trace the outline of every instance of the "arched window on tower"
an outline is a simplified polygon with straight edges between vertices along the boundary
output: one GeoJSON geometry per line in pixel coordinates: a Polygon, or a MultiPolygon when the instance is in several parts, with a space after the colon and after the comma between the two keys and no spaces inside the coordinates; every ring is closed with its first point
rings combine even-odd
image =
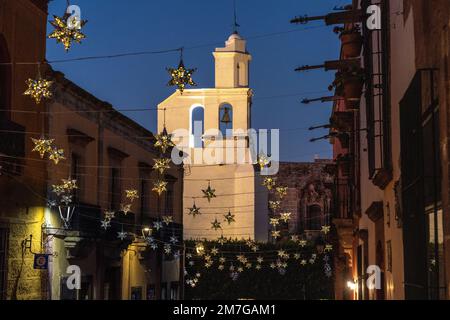
{"type": "Polygon", "coordinates": [[[201,106],[195,106],[191,111],[191,128],[190,132],[191,136],[191,140],[190,141],[191,147],[198,148],[202,148],[203,146],[204,123],[204,108],[201,106]]]}
{"type": "Polygon", "coordinates": [[[321,230],[322,224],[322,210],[320,206],[318,205],[311,205],[307,207],[307,229],[310,230],[321,230]]]}
{"type": "Polygon", "coordinates": [[[232,136],[233,124],[233,109],[231,105],[229,104],[224,104],[220,106],[219,111],[219,129],[221,133],[223,138],[230,137],[232,136]]]}

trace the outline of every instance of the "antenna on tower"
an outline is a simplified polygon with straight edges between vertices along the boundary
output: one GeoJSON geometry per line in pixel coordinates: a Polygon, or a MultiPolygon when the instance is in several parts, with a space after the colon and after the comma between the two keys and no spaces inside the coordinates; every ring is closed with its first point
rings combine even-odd
{"type": "Polygon", "coordinates": [[[238,29],[240,26],[237,22],[237,13],[236,0],[233,0],[234,19],[233,24],[233,33],[237,34],[238,33],[238,29]]]}

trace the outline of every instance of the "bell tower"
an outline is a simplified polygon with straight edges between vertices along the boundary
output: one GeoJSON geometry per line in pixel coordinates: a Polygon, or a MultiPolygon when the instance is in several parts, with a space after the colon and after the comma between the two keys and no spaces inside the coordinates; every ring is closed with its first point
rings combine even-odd
{"type": "Polygon", "coordinates": [[[215,60],[215,87],[220,89],[223,88],[245,88],[249,86],[249,65],[252,58],[246,49],[246,41],[235,31],[227,40],[224,48],[217,48],[213,53],[215,60]]]}

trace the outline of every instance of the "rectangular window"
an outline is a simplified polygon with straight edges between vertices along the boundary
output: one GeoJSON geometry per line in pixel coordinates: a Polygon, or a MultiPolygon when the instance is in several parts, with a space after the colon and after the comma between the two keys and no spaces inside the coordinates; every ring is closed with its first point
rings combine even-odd
{"type": "Polygon", "coordinates": [[[78,189],[75,190],[74,198],[75,202],[81,201],[83,197],[82,193],[84,189],[83,186],[84,186],[83,181],[84,183],[84,176],[82,164],[82,157],[76,153],[72,153],[71,158],[71,178],[77,180],[77,183],[78,189]]]}
{"type": "Polygon", "coordinates": [[[368,6],[374,4],[381,6],[382,14],[382,26],[381,30],[370,30],[364,25],[364,67],[366,72],[365,79],[366,86],[365,90],[366,122],[368,147],[369,175],[375,185],[383,189],[391,181],[392,177],[391,140],[390,116],[391,108],[390,104],[389,65],[389,45],[390,39],[389,1],[385,0],[377,1],[366,0],[361,4],[364,12],[368,6]]]}
{"type": "Polygon", "coordinates": [[[119,168],[111,168],[110,181],[110,206],[112,210],[119,210],[120,208],[121,196],[122,198],[121,189],[121,183],[120,176],[121,178],[121,173],[119,168]]]}

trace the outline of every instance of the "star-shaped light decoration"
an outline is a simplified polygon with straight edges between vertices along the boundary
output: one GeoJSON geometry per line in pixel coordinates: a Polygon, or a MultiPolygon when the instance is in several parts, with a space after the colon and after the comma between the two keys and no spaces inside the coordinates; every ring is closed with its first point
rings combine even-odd
{"type": "Polygon", "coordinates": [[[211,250],[211,254],[212,256],[216,256],[219,252],[219,250],[215,247],[214,246],[211,250]]]}
{"type": "Polygon", "coordinates": [[[279,250],[278,252],[278,256],[282,259],[287,259],[289,258],[289,254],[288,254],[283,250],[279,250]]]}
{"type": "Polygon", "coordinates": [[[307,241],[305,240],[301,240],[300,239],[299,244],[302,248],[306,246],[307,245],[307,241]]]}
{"type": "Polygon", "coordinates": [[[321,232],[325,234],[328,234],[331,230],[331,226],[322,226],[321,232]]]}
{"type": "Polygon", "coordinates": [[[245,265],[245,266],[247,269],[251,269],[252,268],[252,264],[249,262],[248,261],[245,265]]]}
{"type": "Polygon", "coordinates": [[[159,221],[157,221],[153,223],[154,228],[158,231],[163,227],[163,223],[159,221]]]}
{"type": "Polygon", "coordinates": [[[61,196],[62,194],[66,192],[66,189],[64,189],[63,185],[52,185],[52,192],[56,194],[57,196],[61,196]]]}
{"type": "Polygon", "coordinates": [[[70,179],[61,179],[63,188],[69,191],[73,191],[74,189],[78,189],[77,184],[77,180],[69,178],[70,179]]]}
{"type": "Polygon", "coordinates": [[[299,240],[299,236],[297,235],[291,235],[291,241],[296,242],[300,241],[299,240]]]}
{"type": "Polygon", "coordinates": [[[178,243],[178,239],[177,237],[173,235],[174,236],[171,236],[169,241],[171,244],[175,244],[178,243]]]}
{"type": "Polygon", "coordinates": [[[271,270],[272,269],[275,269],[276,268],[276,264],[272,262],[270,265],[271,270]]]}
{"type": "Polygon", "coordinates": [[[114,211],[106,210],[104,216],[105,216],[105,220],[109,220],[109,221],[113,219],[115,217],[115,213],[114,211]]]}
{"type": "Polygon", "coordinates": [[[257,257],[257,260],[258,264],[262,264],[264,260],[262,256],[258,256],[260,257],[257,257]]]}
{"type": "Polygon", "coordinates": [[[26,81],[27,87],[26,92],[25,90],[24,95],[28,95],[29,96],[35,100],[36,104],[40,104],[40,102],[44,99],[49,99],[53,96],[52,95],[51,87],[54,81],[50,81],[42,78],[39,75],[37,79],[31,79],[31,78],[26,81]]]}
{"type": "Polygon", "coordinates": [[[174,259],[176,259],[180,258],[181,254],[179,250],[175,251],[173,255],[174,259]]]}
{"type": "Polygon", "coordinates": [[[167,191],[167,186],[168,182],[160,180],[159,180],[155,182],[152,191],[156,192],[160,197],[163,192],[167,191]]]}
{"type": "Polygon", "coordinates": [[[172,136],[168,134],[167,130],[164,126],[163,132],[155,136],[155,140],[156,140],[154,145],[155,147],[160,149],[161,151],[161,153],[165,154],[168,149],[175,146],[175,144],[171,141],[172,136]]]}
{"type": "Polygon", "coordinates": [[[237,272],[240,273],[242,273],[244,271],[243,266],[242,268],[241,266],[237,268],[237,272]]]}
{"type": "Polygon", "coordinates": [[[138,191],[133,189],[131,190],[125,190],[126,196],[126,198],[130,200],[132,202],[137,199],[139,198],[138,193],[138,191]]]}
{"type": "Polygon", "coordinates": [[[275,187],[276,183],[274,178],[270,177],[265,177],[262,185],[266,187],[269,191],[273,189],[275,187]]]}
{"type": "Polygon", "coordinates": [[[161,158],[157,159],[154,159],[155,165],[154,163],[153,169],[157,170],[161,175],[168,169],[170,168],[170,164],[171,160],[170,158],[161,158]]]}
{"type": "Polygon", "coordinates": [[[227,240],[222,234],[221,237],[218,238],[217,242],[221,245],[223,246],[227,241],[227,240]]]}
{"type": "Polygon", "coordinates": [[[172,216],[164,215],[166,216],[162,216],[162,222],[167,226],[171,223],[173,223],[173,218],[172,216]]]}
{"type": "Polygon", "coordinates": [[[208,269],[212,266],[212,262],[206,262],[204,265],[206,269],[208,269]]]}
{"type": "Polygon", "coordinates": [[[329,244],[325,245],[324,253],[325,252],[331,252],[333,250],[333,246],[330,244],[329,244]]]}
{"type": "Polygon", "coordinates": [[[254,252],[256,252],[260,249],[259,248],[255,243],[251,248],[251,250],[254,252]]]}
{"type": "Polygon", "coordinates": [[[276,193],[279,198],[279,199],[283,199],[287,194],[287,189],[288,189],[287,187],[283,187],[279,186],[280,187],[276,187],[276,193]]]}
{"type": "Polygon", "coordinates": [[[157,250],[158,248],[158,244],[156,242],[152,242],[150,245],[150,246],[152,249],[153,250],[157,250]]]}
{"type": "Polygon", "coordinates": [[[110,220],[102,220],[101,223],[101,229],[102,227],[105,231],[106,230],[111,226],[110,224],[110,220]]]}
{"type": "Polygon", "coordinates": [[[196,263],[192,260],[188,262],[189,266],[194,266],[195,264],[196,263]]]}
{"type": "Polygon", "coordinates": [[[81,41],[87,37],[79,30],[88,22],[85,20],[71,20],[71,27],[67,22],[70,16],[69,14],[65,14],[62,18],[54,15],[54,20],[49,23],[56,29],[47,37],[50,38],[56,39],[57,43],[63,43],[66,52],[70,49],[73,42],[81,43],[81,41]]]}
{"type": "Polygon", "coordinates": [[[226,262],[226,258],[224,257],[220,257],[219,259],[219,263],[222,264],[224,264],[226,262]]]}
{"type": "Polygon", "coordinates": [[[258,263],[255,267],[255,269],[259,271],[260,269],[261,271],[262,266],[259,264],[258,263]]]}
{"type": "Polygon", "coordinates": [[[276,239],[281,237],[281,234],[279,230],[275,230],[271,232],[272,237],[276,239]]]}
{"type": "Polygon", "coordinates": [[[38,139],[31,138],[35,146],[34,147],[32,150],[32,152],[37,152],[39,153],[41,158],[45,158],[44,157],[46,153],[50,153],[52,150],[52,145],[54,141],[54,139],[46,139],[43,137],[42,137],[38,139]]]}
{"type": "Polygon", "coordinates": [[[212,198],[216,198],[215,191],[215,189],[212,189],[210,183],[208,183],[208,188],[203,190],[202,191],[204,195],[203,198],[207,198],[208,200],[208,202],[210,202],[212,198]]]}
{"type": "Polygon", "coordinates": [[[187,259],[192,259],[193,256],[192,253],[187,253],[186,256],[187,259]]]}
{"type": "Polygon", "coordinates": [[[307,265],[307,261],[304,259],[302,260],[301,260],[300,264],[303,266],[307,265]]]}
{"type": "Polygon", "coordinates": [[[65,206],[69,206],[72,202],[72,200],[73,196],[71,195],[63,195],[61,198],[61,203],[65,205],[65,206]]]}
{"type": "Polygon", "coordinates": [[[235,222],[235,215],[232,214],[230,210],[228,213],[229,214],[224,215],[225,221],[226,223],[227,221],[228,225],[233,224],[231,223],[235,222]]]}
{"type": "Polygon", "coordinates": [[[211,229],[214,229],[216,231],[220,229],[222,229],[221,224],[217,219],[217,218],[212,222],[211,223],[211,229]]]}
{"type": "Polygon", "coordinates": [[[125,232],[123,230],[117,233],[117,238],[123,241],[123,240],[127,238],[128,234],[129,233],[125,232]]]}
{"type": "Polygon", "coordinates": [[[132,205],[130,204],[121,204],[120,207],[120,211],[124,213],[124,215],[127,215],[131,210],[132,205]]]}
{"type": "Polygon", "coordinates": [[[269,201],[269,208],[272,210],[276,210],[280,208],[281,202],[279,201],[269,201]]]}
{"type": "Polygon", "coordinates": [[[172,249],[170,244],[165,244],[164,247],[164,252],[167,256],[168,255],[172,253],[172,249]]]}
{"type": "Polygon", "coordinates": [[[196,206],[195,201],[192,208],[189,208],[188,207],[189,211],[188,215],[192,215],[195,219],[196,216],[201,214],[200,210],[201,209],[196,206]]]}
{"type": "Polygon", "coordinates": [[[218,270],[223,271],[225,267],[223,266],[225,265],[221,264],[218,266],[218,270]]]}
{"type": "Polygon", "coordinates": [[[62,149],[58,149],[57,147],[53,147],[49,155],[49,160],[52,160],[56,166],[60,161],[66,159],[64,155],[64,150],[62,149]]]}
{"type": "Polygon", "coordinates": [[[269,224],[273,226],[274,227],[278,226],[279,224],[279,218],[270,218],[269,224]]]}
{"type": "Polygon", "coordinates": [[[299,260],[301,256],[300,255],[299,253],[295,253],[293,257],[294,257],[295,260],[299,260]]]}
{"type": "Polygon", "coordinates": [[[280,218],[283,222],[288,223],[291,219],[291,217],[292,213],[288,212],[284,213],[282,213],[280,214],[280,218]]]}
{"type": "Polygon", "coordinates": [[[258,163],[260,167],[261,171],[262,170],[267,166],[270,164],[270,159],[264,154],[260,154],[258,157],[258,163]]]}
{"type": "Polygon", "coordinates": [[[183,60],[181,58],[178,68],[167,68],[167,70],[171,76],[171,80],[168,82],[168,86],[177,86],[182,95],[187,85],[193,86],[197,86],[196,85],[192,78],[192,74],[197,70],[195,69],[187,69],[185,68],[183,60]]]}
{"type": "Polygon", "coordinates": [[[247,261],[246,257],[242,254],[240,254],[236,256],[237,260],[242,263],[245,263],[247,261]]]}

